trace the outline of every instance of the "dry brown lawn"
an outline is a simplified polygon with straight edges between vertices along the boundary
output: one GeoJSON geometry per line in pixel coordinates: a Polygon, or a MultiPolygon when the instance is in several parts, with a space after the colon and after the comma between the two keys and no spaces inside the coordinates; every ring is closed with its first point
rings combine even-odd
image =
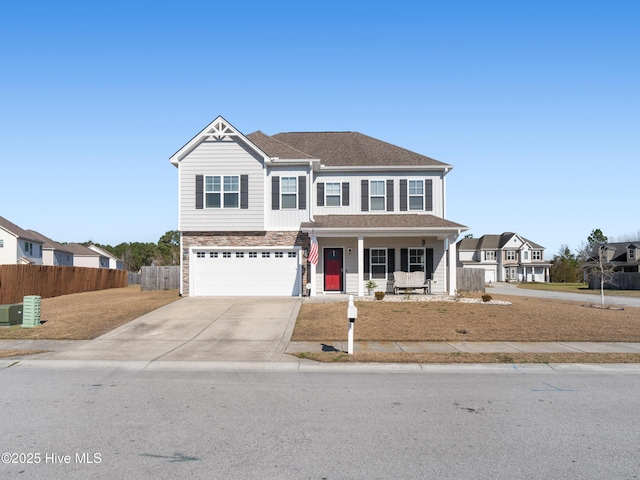
{"type": "MultiPolygon", "coordinates": [[[[358,316],[355,327],[355,341],[528,341],[640,342],[640,309],[608,310],[585,308],[583,303],[510,296],[494,296],[494,299],[507,300],[512,305],[471,304],[452,302],[357,302],[358,316]]],[[[0,328],[0,339],[93,339],[119,326],[180,298],[177,291],[141,292],[139,285],[130,287],[69,295],[42,300],[41,318],[44,324],[31,330],[20,327],[0,328]]],[[[640,362],[640,354],[479,354],[454,353],[442,354],[386,354],[357,352],[353,355],[325,352],[303,354],[299,356],[327,362],[472,363],[553,363],[640,362]]],[[[345,303],[305,303],[301,308],[292,337],[293,341],[345,341],[347,328],[345,303]]],[[[35,352],[1,351],[0,357],[10,354],[35,352]]]]}
{"type": "MultiPolygon", "coordinates": [[[[359,341],[446,341],[450,342],[497,341],[542,342],[552,341],[575,342],[640,342],[640,309],[608,310],[585,307],[586,303],[511,296],[497,296],[493,299],[510,301],[512,305],[503,305],[450,302],[357,302],[358,314],[354,330],[354,340],[359,341]]],[[[602,354],[580,353],[549,354],[501,353],[377,353],[356,351],[353,356],[340,352],[302,353],[299,357],[325,362],[456,363],[640,363],[640,354],[602,354]]],[[[304,303],[301,308],[292,337],[294,341],[345,341],[347,330],[346,307],[344,303],[304,303]]]]}
{"type": "MultiPolygon", "coordinates": [[[[354,340],[361,341],[509,341],[534,342],[556,341],[575,342],[640,342],[640,309],[631,307],[620,310],[607,310],[584,307],[585,303],[511,296],[494,296],[494,300],[507,300],[513,304],[507,305],[449,302],[357,302],[358,316],[354,331],[354,340]]],[[[344,340],[346,328],[346,305],[342,303],[304,303],[301,308],[292,339],[299,341],[331,341],[344,340]]]]}
{"type": "Polygon", "coordinates": [[[87,340],[95,338],[149,312],[179,299],[178,290],[141,292],[139,284],[128,287],[81,293],[41,299],[41,317],[42,325],[34,328],[23,328],[19,326],[0,328],[0,339],[58,339],[87,340]]]}

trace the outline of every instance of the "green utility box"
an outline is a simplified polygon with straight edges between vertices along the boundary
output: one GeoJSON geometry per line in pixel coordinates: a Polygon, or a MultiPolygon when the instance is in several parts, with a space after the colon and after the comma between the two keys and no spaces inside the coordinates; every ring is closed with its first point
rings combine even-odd
{"type": "Polygon", "coordinates": [[[40,325],[41,297],[39,296],[25,296],[23,299],[23,311],[22,328],[29,328],[34,327],[40,325]]]}
{"type": "Polygon", "coordinates": [[[0,306],[0,326],[7,326],[18,325],[22,323],[23,309],[23,304],[5,304],[0,306]]]}

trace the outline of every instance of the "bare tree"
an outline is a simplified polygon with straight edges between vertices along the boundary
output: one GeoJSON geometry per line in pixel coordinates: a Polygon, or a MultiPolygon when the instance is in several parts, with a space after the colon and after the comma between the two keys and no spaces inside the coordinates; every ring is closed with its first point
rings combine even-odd
{"type": "Polygon", "coordinates": [[[604,290],[605,284],[611,284],[615,285],[614,277],[615,267],[609,263],[610,260],[609,255],[613,252],[604,244],[593,246],[591,258],[587,261],[588,269],[588,278],[599,278],[601,302],[603,307],[605,303],[604,290]]]}
{"type": "Polygon", "coordinates": [[[640,241],[640,230],[639,230],[634,234],[626,234],[618,237],[614,237],[612,241],[617,242],[635,242],[640,241]]]}

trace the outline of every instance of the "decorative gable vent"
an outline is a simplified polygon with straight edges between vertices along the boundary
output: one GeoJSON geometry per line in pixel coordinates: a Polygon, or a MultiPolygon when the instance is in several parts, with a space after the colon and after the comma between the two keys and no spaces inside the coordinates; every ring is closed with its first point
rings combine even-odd
{"type": "Polygon", "coordinates": [[[204,134],[210,138],[218,141],[228,139],[232,136],[236,136],[236,133],[232,127],[222,118],[217,118],[210,127],[204,134]]]}

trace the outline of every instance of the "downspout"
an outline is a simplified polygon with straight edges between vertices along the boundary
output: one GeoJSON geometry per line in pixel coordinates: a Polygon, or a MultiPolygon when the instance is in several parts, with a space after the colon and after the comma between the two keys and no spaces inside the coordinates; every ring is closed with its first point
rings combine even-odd
{"type": "Polygon", "coordinates": [[[309,207],[309,218],[310,222],[314,222],[313,213],[313,206],[312,195],[314,179],[313,172],[313,163],[311,160],[309,163],[310,172],[309,193],[308,191],[309,207]]]}
{"type": "Polygon", "coordinates": [[[445,171],[443,177],[442,201],[443,209],[443,214],[442,218],[446,219],[447,218],[446,205],[446,175],[449,171],[450,170],[445,168],[445,171]]]}

